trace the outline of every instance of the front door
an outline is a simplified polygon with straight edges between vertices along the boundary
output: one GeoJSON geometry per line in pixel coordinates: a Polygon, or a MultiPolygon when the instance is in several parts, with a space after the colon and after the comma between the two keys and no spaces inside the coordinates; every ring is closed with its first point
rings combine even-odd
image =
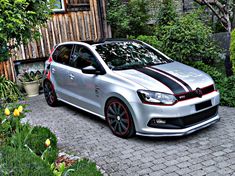
{"type": "Polygon", "coordinates": [[[72,100],[76,102],[74,104],[91,111],[97,113],[99,112],[101,107],[100,103],[99,90],[99,80],[102,75],[88,74],[84,74],[81,69],[88,66],[93,66],[96,68],[100,67],[100,65],[96,58],[91,51],[87,47],[80,45],[75,45],[73,54],[72,54],[69,65],[74,68],[70,70],[70,74],[71,74],[73,78],[70,89],[74,94],[74,98],[76,98],[72,100]]]}

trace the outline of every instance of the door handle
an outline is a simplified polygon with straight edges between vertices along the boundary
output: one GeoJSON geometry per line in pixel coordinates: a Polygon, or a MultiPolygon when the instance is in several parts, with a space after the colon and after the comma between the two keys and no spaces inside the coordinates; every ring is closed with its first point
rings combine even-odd
{"type": "Polygon", "coordinates": [[[74,75],[73,74],[69,74],[70,79],[73,80],[74,79],[74,75]]]}
{"type": "Polygon", "coordinates": [[[52,73],[55,73],[55,68],[53,68],[51,69],[52,73]]]}

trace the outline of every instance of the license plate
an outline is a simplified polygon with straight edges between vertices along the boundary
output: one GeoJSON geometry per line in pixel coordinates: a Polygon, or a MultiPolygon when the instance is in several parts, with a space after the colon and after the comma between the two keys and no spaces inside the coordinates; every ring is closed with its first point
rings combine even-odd
{"type": "Polygon", "coordinates": [[[196,111],[206,108],[212,106],[211,100],[209,100],[204,102],[203,102],[195,105],[196,111]]]}

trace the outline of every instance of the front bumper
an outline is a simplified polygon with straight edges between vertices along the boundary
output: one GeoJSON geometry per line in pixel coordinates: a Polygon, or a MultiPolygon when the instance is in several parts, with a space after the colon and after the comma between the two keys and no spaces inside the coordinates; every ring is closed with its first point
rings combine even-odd
{"type": "Polygon", "coordinates": [[[220,118],[218,114],[211,116],[199,122],[183,128],[177,129],[171,129],[151,127],[148,126],[148,123],[151,119],[156,118],[166,119],[173,118],[180,118],[202,112],[216,106],[218,106],[220,101],[219,92],[215,91],[211,93],[206,95],[201,98],[195,98],[179,102],[172,106],[166,106],[148,105],[140,103],[132,103],[131,105],[134,116],[133,116],[135,124],[136,130],[136,135],[157,137],[160,136],[181,136],[186,135],[216,123],[220,118]],[[210,100],[211,102],[211,106],[197,111],[194,104],[196,104],[204,102],[210,100]]]}
{"type": "Polygon", "coordinates": [[[208,120],[195,125],[187,128],[181,129],[174,129],[176,130],[170,129],[161,129],[151,128],[149,127],[145,129],[142,129],[146,132],[144,133],[138,132],[135,134],[142,136],[156,137],[177,136],[182,136],[187,135],[196,131],[202,129],[211,125],[215,123],[220,120],[220,119],[219,115],[216,115],[216,116],[208,120]]]}

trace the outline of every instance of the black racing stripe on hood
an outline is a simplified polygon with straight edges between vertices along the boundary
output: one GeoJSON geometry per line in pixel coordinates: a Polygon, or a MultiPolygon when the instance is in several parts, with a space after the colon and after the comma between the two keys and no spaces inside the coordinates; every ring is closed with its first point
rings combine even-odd
{"type": "Polygon", "coordinates": [[[162,74],[156,72],[152,70],[145,68],[136,68],[138,69],[134,69],[149,76],[157,80],[162,83],[170,89],[174,94],[178,94],[183,93],[185,92],[184,88],[179,84],[173,80],[162,74]]]}
{"type": "Polygon", "coordinates": [[[173,75],[158,68],[153,67],[149,67],[151,68],[158,71],[163,73],[173,78],[181,83],[186,87],[188,87],[186,88],[190,91],[192,91],[192,88],[185,82],[179,78],[173,75]]]}

